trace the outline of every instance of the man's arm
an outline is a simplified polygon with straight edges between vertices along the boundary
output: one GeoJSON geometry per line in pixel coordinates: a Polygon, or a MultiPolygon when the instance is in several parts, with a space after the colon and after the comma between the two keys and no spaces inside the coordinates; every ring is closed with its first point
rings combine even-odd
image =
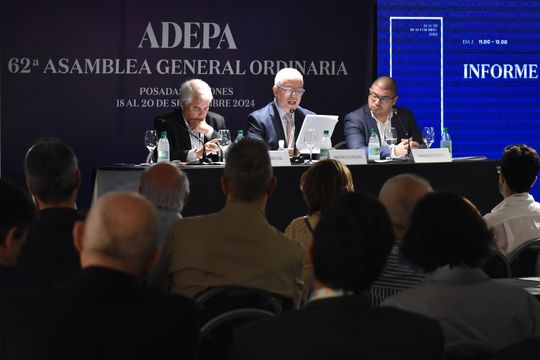
{"type": "Polygon", "coordinates": [[[365,132],[365,126],[361,118],[357,114],[351,113],[344,116],[344,133],[346,142],[349,149],[367,149],[368,145],[368,139],[365,132]]]}
{"type": "Polygon", "coordinates": [[[266,130],[264,126],[261,121],[260,121],[251,114],[248,116],[247,125],[247,130],[246,137],[253,138],[255,138],[266,142],[265,136],[266,132],[266,130]]]}

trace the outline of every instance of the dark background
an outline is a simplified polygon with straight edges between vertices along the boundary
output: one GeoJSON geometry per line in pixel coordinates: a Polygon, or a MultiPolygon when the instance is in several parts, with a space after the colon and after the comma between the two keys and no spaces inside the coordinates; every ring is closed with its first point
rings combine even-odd
{"type": "MultiPolygon", "coordinates": [[[[209,83],[211,87],[232,89],[233,95],[216,95],[215,99],[248,100],[254,104],[248,107],[215,107],[211,110],[223,114],[232,133],[245,128],[247,114],[273,100],[271,89],[277,68],[264,74],[251,75],[248,70],[250,62],[269,60],[275,65],[277,61],[334,61],[345,65],[348,74],[322,74],[307,73],[304,77],[306,92],[301,105],[320,114],[344,115],[365,103],[368,88],[375,75],[375,1],[298,1],[285,4],[247,1],[109,1],[78,2],[65,0],[44,1],[8,0],[0,5],[1,14],[0,53],[1,59],[0,82],[1,176],[24,184],[23,162],[26,151],[40,137],[59,137],[75,149],[83,176],[83,182],[78,201],[80,207],[89,207],[92,193],[92,169],[105,164],[143,162],[147,153],[143,141],[144,129],[152,128],[155,115],[170,111],[170,107],[117,108],[117,99],[136,99],[139,105],[146,99],[174,99],[178,96],[139,96],[140,87],[178,88],[183,81],[197,76],[209,83]],[[150,21],[160,42],[161,22],[217,23],[222,29],[229,24],[237,49],[215,48],[211,41],[212,49],[186,49],[182,47],[162,48],[137,48],[150,21]],[[49,58],[57,65],[60,58],[66,58],[70,65],[77,59],[82,63],[87,59],[137,59],[137,69],[145,58],[152,70],[151,74],[43,74],[49,58]],[[241,60],[246,75],[157,74],[155,63],[161,59],[214,59],[223,62],[241,60]],[[21,58],[27,58],[38,65],[28,67],[30,73],[22,73],[21,58]],[[13,58],[20,62],[18,71],[14,71],[13,58]]],[[[336,143],[343,139],[342,125],[338,123],[332,141],[336,143]]]]}

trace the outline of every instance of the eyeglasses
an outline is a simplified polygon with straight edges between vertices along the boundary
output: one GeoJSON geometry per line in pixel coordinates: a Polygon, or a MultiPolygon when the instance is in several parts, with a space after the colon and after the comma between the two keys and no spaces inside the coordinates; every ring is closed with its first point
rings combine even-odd
{"type": "Polygon", "coordinates": [[[397,96],[393,95],[395,96],[381,96],[375,93],[370,91],[369,94],[375,101],[379,100],[383,103],[388,103],[397,96]]]}
{"type": "Polygon", "coordinates": [[[501,172],[501,166],[499,165],[497,165],[496,168],[497,173],[500,174],[501,172]]]}
{"type": "Polygon", "coordinates": [[[293,95],[291,94],[296,93],[300,96],[302,96],[305,92],[307,90],[300,88],[295,88],[285,87],[278,85],[276,86],[281,90],[287,95],[293,95]]]}

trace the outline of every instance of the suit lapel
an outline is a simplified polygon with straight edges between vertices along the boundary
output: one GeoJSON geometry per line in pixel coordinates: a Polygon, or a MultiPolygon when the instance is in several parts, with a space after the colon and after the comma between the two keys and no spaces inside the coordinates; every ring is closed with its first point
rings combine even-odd
{"type": "Polygon", "coordinates": [[[183,146],[176,148],[182,148],[187,150],[191,149],[191,136],[189,135],[189,131],[186,126],[184,119],[180,110],[177,110],[177,115],[174,120],[178,126],[185,130],[179,132],[180,137],[183,146]]]}

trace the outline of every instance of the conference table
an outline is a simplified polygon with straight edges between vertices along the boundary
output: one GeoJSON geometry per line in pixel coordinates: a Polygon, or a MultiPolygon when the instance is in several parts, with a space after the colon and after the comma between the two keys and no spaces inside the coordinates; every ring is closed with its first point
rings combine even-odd
{"type": "MultiPolygon", "coordinates": [[[[462,160],[443,163],[411,163],[407,162],[385,163],[369,163],[365,165],[349,165],[354,181],[356,191],[376,196],[384,182],[395,175],[406,173],[414,173],[427,179],[435,190],[455,192],[467,198],[474,203],[482,214],[487,213],[502,200],[498,187],[498,175],[496,171],[497,160],[462,160]]],[[[306,214],[306,206],[299,185],[301,175],[309,168],[309,164],[273,167],[274,174],[278,179],[277,188],[268,200],[266,211],[269,222],[280,230],[284,230],[292,219],[306,214]]],[[[223,165],[178,165],[181,169],[187,173],[190,184],[190,194],[186,205],[182,213],[184,217],[207,214],[218,211],[225,205],[225,199],[221,190],[220,179],[223,173],[223,165]]],[[[94,169],[94,179],[93,200],[108,192],[118,190],[137,191],[140,175],[148,165],[119,164],[100,166],[94,169]]]]}

